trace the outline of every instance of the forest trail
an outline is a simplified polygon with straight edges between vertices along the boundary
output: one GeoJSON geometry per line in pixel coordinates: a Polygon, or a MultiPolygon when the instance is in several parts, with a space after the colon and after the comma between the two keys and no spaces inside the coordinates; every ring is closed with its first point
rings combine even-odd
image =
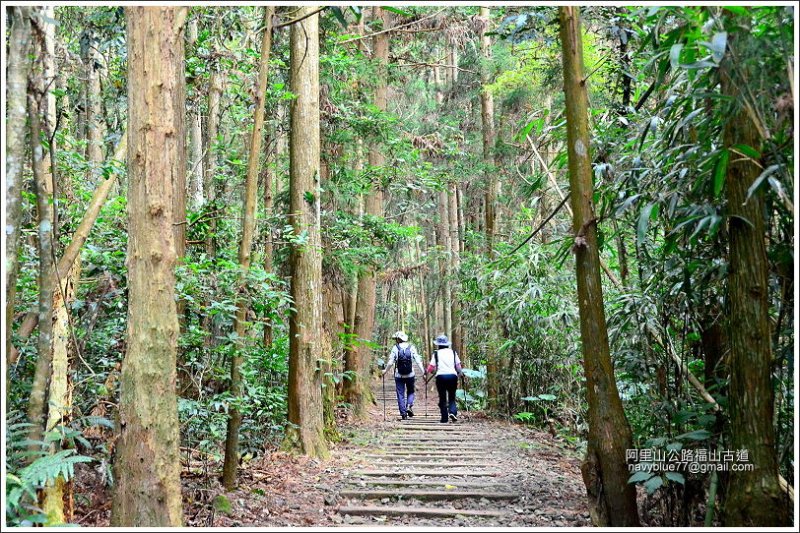
{"type": "Polygon", "coordinates": [[[204,474],[183,474],[186,525],[226,527],[235,526],[271,527],[276,526],[340,526],[358,525],[391,526],[590,526],[590,521],[580,469],[580,454],[549,433],[488,417],[484,414],[460,411],[458,424],[438,424],[436,387],[430,381],[427,402],[419,379],[414,418],[400,422],[394,394],[394,379],[386,379],[384,391],[379,380],[373,388],[377,402],[371,409],[367,421],[340,425],[341,441],[332,446],[329,460],[318,460],[275,451],[242,465],[238,490],[226,493],[219,484],[208,485],[204,474]],[[222,494],[231,507],[223,510],[215,503],[222,494]],[[384,397],[386,401],[386,420],[384,420],[384,397]]]}
{"type": "Polygon", "coordinates": [[[338,517],[333,517],[336,523],[417,526],[590,526],[579,468],[580,462],[574,452],[563,448],[548,434],[489,419],[479,413],[459,412],[458,423],[440,424],[438,414],[438,398],[433,381],[428,384],[427,402],[422,380],[418,379],[414,419],[400,420],[395,399],[394,380],[388,378],[384,384],[377,383],[374,389],[377,404],[370,413],[373,423],[356,431],[351,440],[359,445],[347,451],[354,461],[343,474],[338,489],[338,517]],[[387,418],[384,422],[384,399],[387,418]]]}

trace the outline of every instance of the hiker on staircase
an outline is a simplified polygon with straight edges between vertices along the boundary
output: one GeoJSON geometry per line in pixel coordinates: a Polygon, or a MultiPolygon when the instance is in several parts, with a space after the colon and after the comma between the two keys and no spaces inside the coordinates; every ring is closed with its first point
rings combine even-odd
{"type": "Polygon", "coordinates": [[[440,335],[434,340],[435,349],[426,373],[435,373],[437,390],[439,395],[439,405],[441,416],[440,423],[447,423],[448,419],[453,422],[457,421],[456,391],[458,384],[458,377],[464,375],[458,354],[450,348],[449,339],[444,335],[440,335]]]}
{"type": "Polygon", "coordinates": [[[402,331],[397,331],[394,335],[395,345],[391,351],[388,364],[383,371],[384,376],[392,366],[396,368],[394,373],[398,406],[400,414],[403,420],[414,416],[413,409],[415,389],[415,375],[413,363],[425,374],[425,369],[414,345],[408,342],[408,336],[402,331]]]}

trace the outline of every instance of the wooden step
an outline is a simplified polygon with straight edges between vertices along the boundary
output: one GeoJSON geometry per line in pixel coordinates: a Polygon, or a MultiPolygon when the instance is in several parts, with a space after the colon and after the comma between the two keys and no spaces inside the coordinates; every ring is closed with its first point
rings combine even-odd
{"type": "Polygon", "coordinates": [[[498,517],[506,515],[508,512],[501,510],[474,510],[418,507],[400,506],[348,506],[339,508],[339,514],[343,515],[380,516],[405,516],[428,517],[455,517],[459,516],[470,517],[498,517]]]}
{"type": "Polygon", "coordinates": [[[359,457],[366,459],[375,459],[392,460],[394,457],[400,460],[407,459],[420,459],[424,458],[431,459],[475,459],[482,459],[486,457],[486,453],[458,452],[441,452],[437,451],[435,452],[401,453],[395,452],[365,454],[359,457]]]}
{"type": "Polygon", "coordinates": [[[493,471],[467,470],[447,470],[419,469],[399,472],[391,470],[369,470],[358,472],[354,475],[361,476],[423,476],[434,477],[463,476],[490,477],[500,475],[500,472],[492,470],[493,471]]]}
{"type": "Polygon", "coordinates": [[[438,417],[421,422],[411,422],[399,419],[395,420],[396,424],[391,425],[391,429],[396,430],[424,431],[428,430],[441,431],[446,431],[450,430],[457,431],[465,431],[472,432],[477,431],[476,427],[463,422],[453,423],[451,422],[443,423],[439,421],[438,417]]]}
{"type": "Polygon", "coordinates": [[[393,468],[424,467],[445,468],[486,468],[494,466],[494,464],[480,463],[473,463],[461,461],[457,462],[439,461],[415,461],[411,462],[399,461],[385,461],[375,465],[384,468],[388,467],[393,468]]]}
{"type": "Polygon", "coordinates": [[[511,500],[519,498],[517,494],[504,492],[464,491],[443,489],[437,490],[347,490],[340,491],[339,496],[346,498],[374,499],[393,498],[427,500],[479,499],[484,498],[491,500],[511,500]]]}
{"type": "MultiPolygon", "coordinates": [[[[380,451],[389,454],[404,452],[415,454],[417,453],[422,454],[431,453],[441,451],[441,448],[433,448],[428,445],[411,446],[405,445],[395,445],[391,446],[385,446],[378,448],[373,448],[372,451],[380,451]]],[[[490,453],[495,449],[483,446],[474,446],[476,447],[471,447],[467,450],[462,448],[451,448],[451,454],[456,454],[461,452],[462,450],[477,453],[490,453]]]]}
{"type": "Polygon", "coordinates": [[[417,487],[436,487],[445,488],[448,486],[456,488],[451,490],[469,488],[473,489],[478,488],[497,490],[507,487],[504,484],[495,482],[475,481],[450,480],[442,481],[434,481],[421,479],[419,480],[411,480],[389,479],[385,480],[375,479],[369,479],[357,482],[372,486],[394,486],[417,487]]]}

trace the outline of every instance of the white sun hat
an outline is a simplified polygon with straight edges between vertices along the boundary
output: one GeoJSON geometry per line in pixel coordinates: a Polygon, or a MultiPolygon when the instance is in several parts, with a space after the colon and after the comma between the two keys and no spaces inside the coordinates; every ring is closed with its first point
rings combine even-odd
{"type": "Polygon", "coordinates": [[[400,330],[401,331],[396,331],[394,335],[393,336],[394,339],[398,339],[402,342],[404,342],[408,341],[408,337],[404,332],[400,330]]]}

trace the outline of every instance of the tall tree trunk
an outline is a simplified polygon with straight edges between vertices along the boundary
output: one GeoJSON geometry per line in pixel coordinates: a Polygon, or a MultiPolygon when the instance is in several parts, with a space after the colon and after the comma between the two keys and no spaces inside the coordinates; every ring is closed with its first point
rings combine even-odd
{"type": "MultiPolygon", "coordinates": [[[[204,177],[203,145],[202,136],[202,119],[198,97],[195,109],[188,113],[189,135],[188,143],[189,149],[188,159],[189,181],[188,191],[189,205],[192,209],[198,209],[204,203],[204,195],[203,191],[204,177]]],[[[198,37],[198,26],[197,17],[192,17],[187,26],[187,39],[190,47],[194,47],[198,37]]],[[[195,92],[200,89],[195,85],[195,92]]]]}
{"type": "MultiPolygon", "coordinates": [[[[217,156],[215,148],[217,140],[220,109],[220,102],[222,91],[222,75],[215,69],[210,76],[208,99],[208,113],[206,133],[207,143],[206,149],[204,177],[204,189],[206,201],[214,207],[216,199],[216,174],[217,156]]],[[[216,257],[216,218],[213,214],[209,221],[209,228],[206,240],[206,254],[211,258],[216,257]]]]}
{"type": "Polygon", "coordinates": [[[449,222],[449,200],[446,188],[439,192],[438,205],[438,233],[441,237],[439,253],[439,283],[441,288],[441,292],[443,316],[443,321],[442,325],[445,335],[452,336],[452,301],[449,271],[450,267],[451,237],[449,222]]]}
{"type": "Polygon", "coordinates": [[[587,396],[589,433],[586,458],[582,466],[583,477],[589,498],[591,516],[594,524],[600,526],[639,526],[635,487],[627,482],[630,476],[626,462],[626,450],[632,447],[631,431],[618,393],[610,353],[604,312],[595,216],[592,203],[593,193],[588,116],[588,100],[584,77],[582,38],[578,7],[562,6],[559,10],[562,48],[567,125],[568,159],[575,238],[574,250],[577,273],[578,299],[587,396]]]}
{"type": "Polygon", "coordinates": [[[51,53],[53,49],[54,27],[48,20],[53,18],[53,7],[36,10],[32,19],[34,32],[34,53],[38,60],[30,75],[28,99],[32,152],[32,166],[37,198],[39,250],[39,332],[37,344],[38,355],[28,409],[28,418],[32,425],[29,434],[31,440],[37,441],[41,440],[47,416],[47,394],[52,368],[52,308],[55,283],[54,235],[55,221],[52,152],[47,146],[55,123],[54,95],[47,89],[54,78],[53,57],[51,53]]]}
{"type": "Polygon", "coordinates": [[[23,170],[26,153],[25,139],[26,128],[20,126],[27,121],[27,89],[32,39],[30,19],[31,8],[23,6],[9,7],[10,23],[7,62],[7,80],[6,163],[6,213],[5,228],[6,240],[5,244],[6,272],[5,338],[6,354],[6,400],[9,392],[9,369],[11,365],[12,340],[16,292],[16,283],[19,271],[18,246],[22,216],[22,207],[21,196],[23,177],[23,170]]]}
{"type": "MultiPolygon", "coordinates": [[[[255,111],[245,185],[242,237],[239,252],[239,261],[242,272],[240,282],[240,296],[247,293],[247,273],[250,267],[257,207],[258,178],[265,110],[265,102],[269,64],[272,42],[272,21],[275,7],[269,6],[264,9],[264,26],[259,63],[259,75],[255,98],[255,111]]],[[[237,303],[237,310],[234,322],[237,346],[231,361],[231,397],[236,401],[242,394],[242,381],[241,368],[246,345],[248,301],[242,296],[237,303]]],[[[235,486],[237,474],[239,429],[241,424],[241,413],[233,404],[229,409],[223,473],[223,485],[229,490],[235,486]]]]}
{"type": "Polygon", "coordinates": [[[451,324],[452,346],[459,354],[463,364],[464,360],[463,349],[463,328],[461,324],[459,296],[458,298],[460,283],[459,275],[460,267],[460,249],[459,226],[458,203],[458,193],[459,187],[457,182],[450,184],[449,205],[450,251],[451,295],[451,324]]]}
{"type": "Polygon", "coordinates": [[[128,303],[127,350],[120,375],[119,424],[115,464],[116,486],[113,498],[111,522],[113,526],[181,526],[183,522],[180,479],[179,430],[176,391],[177,341],[179,330],[175,297],[175,269],[177,258],[175,196],[180,195],[181,176],[185,176],[184,87],[185,83],[183,30],[188,8],[162,7],[126,7],[128,54],[128,99],[129,121],[128,170],[128,214],[129,236],[127,261],[129,299],[128,303]]]}
{"type": "Polygon", "coordinates": [[[493,96],[488,88],[491,80],[488,64],[491,60],[491,38],[487,33],[490,23],[490,11],[488,7],[480,7],[480,37],[482,61],[485,63],[481,69],[481,112],[483,139],[483,157],[484,163],[487,167],[487,185],[485,197],[485,219],[486,249],[489,257],[494,257],[494,240],[496,232],[496,212],[497,192],[499,185],[497,174],[493,168],[495,164],[494,145],[495,145],[494,108],[493,96]]]}
{"type": "MultiPolygon", "coordinates": [[[[375,273],[370,267],[360,274],[358,281],[358,293],[354,323],[354,333],[356,337],[356,346],[346,354],[346,366],[355,370],[355,374],[345,383],[344,390],[345,399],[353,406],[353,416],[361,419],[366,415],[367,409],[373,398],[369,383],[369,372],[371,360],[371,350],[366,343],[372,340],[375,318],[376,296],[376,284],[375,273]]],[[[373,36],[373,59],[378,63],[374,103],[379,110],[385,111],[387,104],[387,74],[389,47],[389,32],[373,36]]],[[[365,214],[381,217],[383,213],[383,186],[379,179],[373,179],[372,187],[365,200],[365,214]]],[[[379,144],[373,143],[369,145],[368,164],[371,169],[382,167],[386,161],[379,144]]],[[[374,7],[377,19],[381,20],[383,29],[388,29],[390,24],[390,13],[382,8],[374,7]]]]}
{"type": "Polygon", "coordinates": [[[92,183],[98,184],[102,178],[102,170],[101,165],[104,160],[105,120],[103,109],[101,82],[101,72],[103,59],[98,49],[97,40],[92,32],[88,45],[84,61],[87,75],[87,108],[86,112],[87,146],[86,158],[90,163],[90,178],[92,183]]]}
{"type": "Polygon", "coordinates": [[[328,455],[327,445],[323,432],[324,424],[321,391],[321,374],[317,361],[320,357],[321,339],[321,294],[322,272],[320,222],[320,151],[319,76],[319,15],[312,5],[298,9],[297,17],[303,19],[291,26],[290,51],[291,90],[296,96],[291,105],[290,152],[290,212],[294,235],[306,234],[307,238],[304,244],[291,246],[291,290],[295,311],[290,317],[289,338],[288,426],[286,436],[286,447],[314,457],[324,457],[328,455]]]}
{"type": "MultiPolygon", "coordinates": [[[[779,489],[774,420],[773,360],[771,347],[768,280],[769,270],[765,242],[763,192],[756,190],[748,199],[748,190],[761,172],[760,166],[749,158],[731,157],[726,176],[727,203],[730,242],[729,273],[729,305],[730,383],[729,388],[731,443],[733,449],[748,450],[752,471],[731,472],[723,510],[725,526],[790,526],[790,506],[779,489]]],[[[737,38],[734,42],[741,57],[737,57],[735,67],[730,54],[726,55],[720,70],[722,92],[735,108],[727,118],[723,132],[723,140],[726,147],[742,144],[761,150],[761,142],[758,131],[742,103],[747,97],[740,92],[741,78],[735,77],[734,68],[745,72],[751,59],[744,54],[756,54],[758,49],[755,42],[740,43],[737,38]]],[[[739,24],[746,24],[745,19],[729,16],[739,24]]],[[[749,34],[743,28],[741,40],[749,40],[749,34]]]]}
{"type": "MultiPolygon", "coordinates": [[[[495,256],[494,247],[497,228],[496,206],[499,183],[495,169],[495,159],[494,148],[496,140],[494,122],[494,105],[493,96],[487,87],[491,82],[489,66],[492,57],[490,36],[486,34],[490,26],[491,17],[489,7],[481,7],[478,18],[482,65],[480,72],[481,82],[481,110],[483,161],[486,168],[487,183],[484,198],[484,213],[483,222],[485,237],[486,253],[490,260],[495,256]]],[[[490,407],[496,407],[499,395],[499,358],[495,311],[490,308],[487,319],[489,330],[486,341],[487,381],[487,400],[490,407]]]]}
{"type": "MultiPolygon", "coordinates": [[[[267,274],[273,273],[274,267],[273,211],[274,199],[273,185],[274,187],[273,173],[271,167],[270,152],[269,149],[265,155],[264,170],[264,211],[265,215],[264,228],[265,243],[264,246],[264,269],[267,274]]],[[[265,349],[269,350],[273,343],[273,326],[271,318],[267,317],[265,319],[263,335],[263,342],[265,349]]]]}

